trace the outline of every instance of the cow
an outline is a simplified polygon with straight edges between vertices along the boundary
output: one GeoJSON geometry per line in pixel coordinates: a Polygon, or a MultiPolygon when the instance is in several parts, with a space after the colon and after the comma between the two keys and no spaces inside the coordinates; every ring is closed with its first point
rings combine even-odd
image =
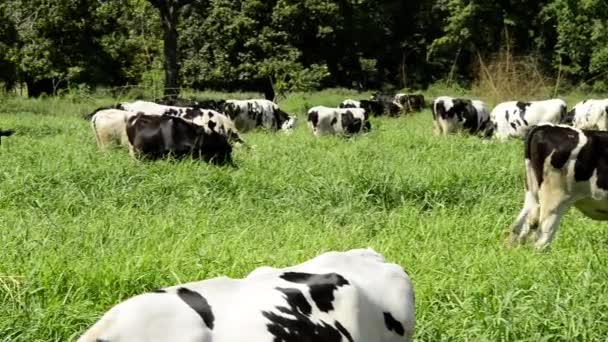
{"type": "Polygon", "coordinates": [[[389,116],[398,116],[404,107],[395,100],[395,95],[382,93],[378,93],[371,94],[370,100],[382,104],[384,113],[388,113],[389,116]]]}
{"type": "Polygon", "coordinates": [[[281,130],[289,133],[296,125],[296,117],[292,116],[280,109],[278,105],[270,100],[260,99],[254,99],[252,100],[227,100],[224,107],[226,113],[235,123],[238,130],[245,132],[260,127],[270,130],[276,131],[281,130]]]}
{"type": "Polygon", "coordinates": [[[531,129],[526,137],[524,146],[525,168],[525,192],[523,208],[513,223],[508,241],[515,245],[526,242],[532,232],[536,232],[535,248],[539,250],[547,249],[554,238],[559,226],[561,219],[568,209],[573,205],[586,216],[595,220],[608,220],[608,132],[600,131],[582,130],[565,125],[547,124],[540,124],[531,129]]]}
{"type": "Polygon", "coordinates": [[[459,98],[455,98],[447,96],[440,96],[433,101],[432,108],[433,121],[435,134],[440,135],[446,135],[451,133],[455,133],[462,130],[471,134],[475,134],[484,131],[489,123],[489,112],[484,102],[478,100],[474,100],[459,98]]]}
{"type": "Polygon", "coordinates": [[[224,106],[226,101],[222,99],[183,99],[179,98],[175,99],[171,98],[165,98],[154,102],[163,105],[179,107],[186,107],[204,109],[210,109],[222,113],[224,112],[224,106]]]}
{"type": "Polygon", "coordinates": [[[567,107],[565,102],[560,99],[549,99],[551,100],[524,102],[525,101],[512,101],[500,103],[494,108],[490,114],[490,119],[492,123],[486,131],[486,137],[493,137],[503,141],[512,138],[524,138],[531,127],[543,123],[559,123],[566,114],[567,107]]]}
{"type": "Polygon", "coordinates": [[[368,115],[379,116],[384,114],[385,108],[383,104],[379,101],[367,100],[357,100],[347,99],[340,103],[339,108],[363,108],[368,115]]]}
{"type": "Polygon", "coordinates": [[[144,113],[148,115],[168,115],[181,116],[185,115],[188,109],[193,109],[193,107],[183,107],[164,105],[148,101],[138,100],[133,102],[125,102],[118,105],[117,108],[122,110],[136,113],[140,112],[144,113]]]}
{"type": "Polygon", "coordinates": [[[357,249],[343,252],[327,252],[300,264],[284,268],[260,267],[241,279],[221,277],[183,284],[137,295],[114,306],[80,337],[76,342],[142,342],[146,341],[215,342],[232,342],[237,341],[260,342],[294,341],[337,342],[371,341],[380,342],[412,342],[415,329],[415,294],[411,280],[401,266],[386,262],[383,256],[371,249],[357,249]]]}
{"type": "Polygon", "coordinates": [[[0,129],[0,145],[1,143],[1,138],[4,137],[9,137],[13,135],[14,134],[14,130],[4,130],[0,129]]]}
{"type": "Polygon", "coordinates": [[[176,116],[166,115],[147,115],[141,112],[127,119],[126,130],[132,156],[139,158],[154,160],[170,156],[177,158],[189,157],[198,158],[219,165],[234,165],[231,157],[232,147],[226,136],[212,130],[213,126],[199,125],[176,116]]]}
{"type": "Polygon", "coordinates": [[[567,114],[562,120],[561,123],[567,124],[571,124],[573,127],[581,129],[591,129],[607,131],[608,129],[608,99],[597,100],[595,99],[589,99],[577,103],[567,114]]]}
{"type": "Polygon", "coordinates": [[[123,146],[128,147],[129,143],[126,131],[127,120],[132,116],[136,114],[134,113],[117,109],[103,109],[95,112],[91,119],[91,126],[95,135],[98,146],[102,151],[107,149],[113,143],[123,146]]]}
{"type": "Polygon", "coordinates": [[[233,121],[225,115],[217,111],[210,109],[204,109],[197,107],[182,107],[163,105],[152,102],[138,100],[132,103],[123,103],[119,106],[124,110],[135,112],[141,112],[150,115],[170,115],[179,117],[201,125],[205,124],[209,122],[213,122],[211,130],[216,130],[227,137],[229,141],[238,145],[242,145],[247,146],[241,136],[233,121]]]}
{"type": "Polygon", "coordinates": [[[333,108],[322,106],[317,106],[310,109],[307,114],[308,120],[308,124],[315,136],[329,135],[334,134],[351,135],[363,132],[369,132],[371,129],[369,118],[365,110],[361,108],[333,108]]]}
{"type": "Polygon", "coordinates": [[[425,105],[425,100],[423,94],[411,94],[399,93],[394,96],[394,102],[400,104],[405,112],[421,112],[425,105]]]}

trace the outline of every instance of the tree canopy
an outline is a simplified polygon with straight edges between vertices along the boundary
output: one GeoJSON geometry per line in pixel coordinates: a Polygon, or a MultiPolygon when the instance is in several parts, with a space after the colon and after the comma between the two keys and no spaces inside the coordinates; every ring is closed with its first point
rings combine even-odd
{"type": "Polygon", "coordinates": [[[141,84],[151,72],[159,72],[172,63],[179,75],[165,73],[166,85],[177,84],[183,87],[230,90],[264,90],[270,87],[280,91],[307,90],[321,87],[380,88],[387,85],[416,88],[450,77],[466,85],[476,77],[474,70],[479,57],[491,56],[508,44],[513,54],[537,56],[544,72],[560,75],[573,84],[586,82],[601,90],[608,90],[608,3],[604,0],[441,0],[187,0],[4,0],[0,6],[0,80],[8,90],[19,83],[27,85],[30,96],[75,86],[106,87],[141,84]],[[175,31],[173,44],[166,36],[175,31]],[[166,50],[175,50],[173,57],[166,50]]]}

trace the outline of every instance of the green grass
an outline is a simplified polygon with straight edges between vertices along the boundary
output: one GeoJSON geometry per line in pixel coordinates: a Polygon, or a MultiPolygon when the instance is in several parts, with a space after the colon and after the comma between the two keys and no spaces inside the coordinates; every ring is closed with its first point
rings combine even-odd
{"type": "Polygon", "coordinates": [[[528,247],[512,249],[503,246],[506,229],[519,211],[523,198],[522,142],[484,143],[475,137],[456,136],[441,138],[432,135],[431,114],[427,111],[410,117],[374,119],[371,134],[350,139],[312,137],[302,114],[307,105],[328,104],[356,94],[334,90],[323,93],[294,95],[282,102],[286,110],[300,113],[299,127],[293,135],[248,133],[243,137],[257,148],[234,152],[239,169],[220,168],[190,161],[145,163],[132,160],[126,151],[118,149],[106,154],[98,152],[90,127],[79,115],[113,99],[4,99],[0,109],[0,128],[17,128],[17,135],[3,141],[0,151],[0,339],[8,341],[72,341],[110,307],[130,296],[160,287],[222,275],[240,278],[262,264],[279,267],[301,262],[325,251],[373,246],[389,260],[401,264],[411,276],[416,290],[417,341],[581,341],[604,340],[608,334],[608,235],[602,225],[587,219],[573,209],[568,213],[550,253],[538,254],[528,247]]]}

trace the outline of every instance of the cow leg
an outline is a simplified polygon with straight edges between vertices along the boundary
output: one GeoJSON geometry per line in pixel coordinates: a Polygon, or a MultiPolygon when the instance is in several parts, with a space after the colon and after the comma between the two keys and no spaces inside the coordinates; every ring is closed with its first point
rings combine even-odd
{"type": "Polygon", "coordinates": [[[434,134],[438,136],[441,135],[441,130],[440,126],[437,121],[438,120],[433,120],[434,132],[434,134]]]}
{"type": "Polygon", "coordinates": [[[511,232],[507,242],[512,245],[524,244],[530,232],[531,226],[535,227],[537,223],[538,203],[536,196],[530,191],[526,191],[523,207],[518,216],[511,226],[511,232]]]}
{"type": "Polygon", "coordinates": [[[540,250],[546,250],[554,237],[559,227],[561,219],[569,207],[573,204],[573,200],[566,194],[563,191],[556,187],[552,190],[547,184],[543,184],[539,193],[540,211],[538,237],[534,245],[535,249],[540,250]]]}

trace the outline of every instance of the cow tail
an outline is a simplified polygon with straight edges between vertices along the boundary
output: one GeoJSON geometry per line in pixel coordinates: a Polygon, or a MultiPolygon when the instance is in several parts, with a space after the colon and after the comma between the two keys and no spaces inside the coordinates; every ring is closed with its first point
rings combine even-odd
{"type": "Polygon", "coordinates": [[[100,148],[101,146],[101,141],[97,128],[96,122],[97,118],[95,117],[94,116],[91,120],[91,125],[94,132],[97,143],[100,148]]]}

